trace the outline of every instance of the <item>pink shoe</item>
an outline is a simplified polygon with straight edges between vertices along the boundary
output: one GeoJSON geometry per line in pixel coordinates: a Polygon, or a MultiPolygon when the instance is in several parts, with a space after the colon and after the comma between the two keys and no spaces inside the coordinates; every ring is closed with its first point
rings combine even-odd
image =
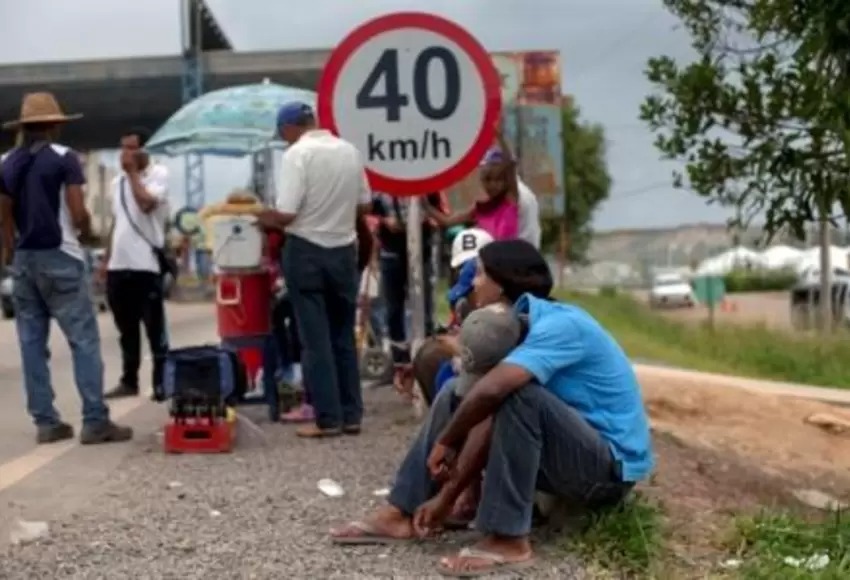
{"type": "Polygon", "coordinates": [[[315,421],[315,413],[313,407],[308,404],[303,404],[294,408],[288,412],[281,415],[281,421],[289,423],[307,423],[315,421]]]}

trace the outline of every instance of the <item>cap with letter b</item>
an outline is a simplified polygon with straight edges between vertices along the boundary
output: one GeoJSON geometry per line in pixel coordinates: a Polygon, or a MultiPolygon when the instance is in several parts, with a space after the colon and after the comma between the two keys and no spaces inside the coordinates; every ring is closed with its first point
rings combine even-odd
{"type": "Polygon", "coordinates": [[[452,243],[450,266],[456,268],[468,260],[477,256],[479,249],[493,241],[493,237],[485,230],[478,228],[471,228],[463,230],[457,234],[452,243]]]}

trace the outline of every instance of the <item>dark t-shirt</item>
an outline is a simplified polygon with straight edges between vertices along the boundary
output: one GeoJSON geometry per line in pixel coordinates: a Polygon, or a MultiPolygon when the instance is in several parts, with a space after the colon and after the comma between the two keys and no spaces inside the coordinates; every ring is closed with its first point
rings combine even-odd
{"type": "MultiPolygon", "coordinates": [[[[409,200],[404,200],[385,194],[378,194],[373,198],[372,209],[372,214],[382,218],[393,217],[404,227],[407,223],[407,204],[423,200],[423,198],[413,198],[409,200]]],[[[378,239],[384,252],[400,255],[407,255],[407,235],[405,231],[395,232],[391,231],[381,222],[378,228],[378,239]]],[[[427,220],[422,226],[423,253],[426,257],[430,254],[431,246],[429,242],[434,228],[427,220]]],[[[436,193],[425,195],[424,201],[438,210],[441,206],[440,194],[436,193]]]]}
{"type": "Polygon", "coordinates": [[[72,232],[62,231],[70,228],[70,219],[64,203],[65,185],[85,185],[85,179],[79,159],[73,150],[58,144],[41,143],[30,147],[18,147],[4,157],[0,169],[2,176],[4,194],[12,197],[14,222],[18,233],[17,248],[32,250],[56,249],[62,245],[64,235],[74,237],[72,232]]]}

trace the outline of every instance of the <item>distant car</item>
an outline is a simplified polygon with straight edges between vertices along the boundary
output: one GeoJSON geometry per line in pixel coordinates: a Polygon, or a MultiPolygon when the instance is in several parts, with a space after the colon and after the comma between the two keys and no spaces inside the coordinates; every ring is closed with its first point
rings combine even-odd
{"type": "Polygon", "coordinates": [[[654,308],[667,307],[692,307],[694,304],[693,292],[691,286],[682,275],[672,274],[661,274],[655,277],[650,291],[649,298],[650,306],[654,308]]]}

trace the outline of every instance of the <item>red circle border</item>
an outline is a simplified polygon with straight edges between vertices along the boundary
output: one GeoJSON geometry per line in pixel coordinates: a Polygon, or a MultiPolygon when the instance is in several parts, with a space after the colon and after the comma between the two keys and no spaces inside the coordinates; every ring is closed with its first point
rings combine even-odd
{"type": "Polygon", "coordinates": [[[417,196],[441,191],[461,181],[474,170],[492,144],[495,137],[495,127],[501,115],[501,80],[489,54],[483,47],[468,31],[451,21],[433,14],[418,12],[400,12],[379,17],[364,23],[347,35],[341,43],[335,48],[325,64],[319,83],[317,104],[319,123],[337,135],[338,130],[333,111],[334,94],[338,79],[349,57],[364,44],[376,36],[389,31],[406,28],[420,28],[442,35],[453,41],[471,58],[483,82],[486,102],[483,122],[476,139],[469,151],[457,162],[446,170],[427,178],[409,180],[389,177],[367,168],[370,185],[375,190],[401,197],[417,196]]]}

